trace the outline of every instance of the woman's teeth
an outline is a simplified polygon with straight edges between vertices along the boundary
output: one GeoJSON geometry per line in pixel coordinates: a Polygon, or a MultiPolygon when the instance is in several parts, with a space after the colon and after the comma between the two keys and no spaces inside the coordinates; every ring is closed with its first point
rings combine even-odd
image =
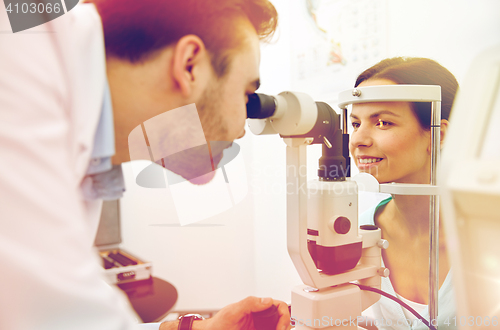
{"type": "Polygon", "coordinates": [[[382,160],[382,158],[360,158],[359,161],[360,164],[368,164],[377,162],[382,160]]]}

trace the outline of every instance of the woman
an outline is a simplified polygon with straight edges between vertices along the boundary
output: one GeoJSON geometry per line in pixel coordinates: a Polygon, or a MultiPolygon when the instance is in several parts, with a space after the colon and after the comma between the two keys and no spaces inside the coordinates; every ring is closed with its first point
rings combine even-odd
{"type": "MultiPolygon", "coordinates": [[[[360,171],[372,174],[381,183],[392,182],[430,184],[431,141],[430,134],[430,103],[392,102],[353,104],[351,119],[354,130],[351,136],[350,149],[353,158],[360,171]]],[[[383,262],[391,271],[390,277],[382,281],[382,291],[397,295],[429,320],[429,314],[427,309],[428,301],[429,229],[429,197],[394,195],[360,216],[360,224],[374,224],[381,228],[383,238],[389,241],[390,247],[382,252],[383,262]]],[[[456,80],[450,72],[433,60],[422,58],[404,58],[400,57],[384,60],[363,72],[356,81],[355,87],[402,84],[440,85],[442,90],[441,146],[445,138],[451,109],[458,85],[456,80]]],[[[440,328],[454,329],[455,307],[444,230],[440,230],[439,289],[438,323],[440,328]]],[[[425,325],[396,303],[383,297],[374,307],[375,317],[380,329],[427,329],[425,325]]]]}

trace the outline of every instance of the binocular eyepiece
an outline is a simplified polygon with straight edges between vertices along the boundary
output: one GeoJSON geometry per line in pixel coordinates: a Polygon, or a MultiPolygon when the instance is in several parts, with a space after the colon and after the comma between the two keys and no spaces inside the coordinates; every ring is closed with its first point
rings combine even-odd
{"type": "Polygon", "coordinates": [[[256,119],[264,119],[273,116],[276,111],[277,105],[276,99],[272,96],[264,94],[259,93],[255,93],[248,96],[248,102],[246,107],[247,109],[247,118],[256,119]]]}

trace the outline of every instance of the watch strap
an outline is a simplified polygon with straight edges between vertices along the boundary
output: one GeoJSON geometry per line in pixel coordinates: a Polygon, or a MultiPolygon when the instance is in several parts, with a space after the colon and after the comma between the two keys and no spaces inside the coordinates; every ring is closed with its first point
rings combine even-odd
{"type": "Polygon", "coordinates": [[[197,320],[201,320],[205,319],[200,315],[198,314],[186,314],[188,315],[181,316],[179,319],[178,330],[192,330],[192,327],[193,321],[197,320]]]}

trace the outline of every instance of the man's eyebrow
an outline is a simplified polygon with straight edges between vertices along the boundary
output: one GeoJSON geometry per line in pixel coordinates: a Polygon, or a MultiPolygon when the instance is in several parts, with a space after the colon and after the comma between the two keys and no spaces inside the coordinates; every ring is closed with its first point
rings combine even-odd
{"type": "MultiPolygon", "coordinates": [[[[382,110],[374,113],[370,115],[370,119],[379,117],[380,115],[384,114],[391,115],[396,117],[400,117],[400,115],[391,111],[386,110],[382,110]]],[[[355,114],[354,116],[351,112],[350,117],[355,119],[359,119],[355,114]]]]}

